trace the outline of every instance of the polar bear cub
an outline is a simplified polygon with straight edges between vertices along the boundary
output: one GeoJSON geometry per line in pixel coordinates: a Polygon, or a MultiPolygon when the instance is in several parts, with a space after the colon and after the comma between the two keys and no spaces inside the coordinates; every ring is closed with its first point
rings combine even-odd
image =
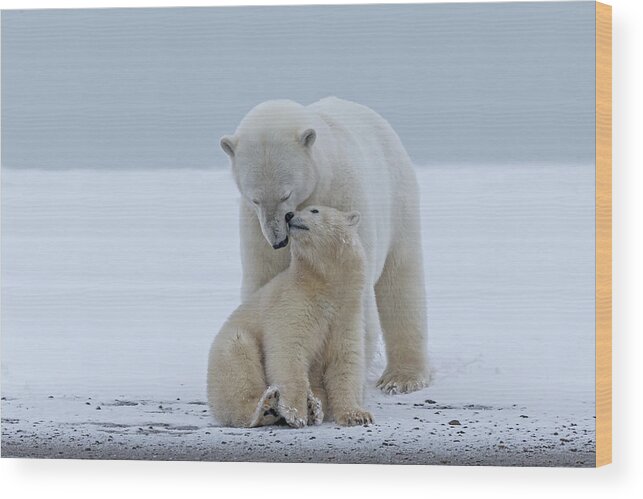
{"type": "Polygon", "coordinates": [[[291,259],[290,266],[257,291],[230,316],[215,339],[210,350],[208,372],[208,398],[212,414],[226,426],[252,427],[272,424],[283,418],[288,425],[299,428],[307,424],[321,424],[324,412],[342,426],[372,423],[372,415],[362,408],[365,367],[364,337],[362,313],[362,296],[365,283],[365,255],[356,230],[360,217],[358,212],[345,213],[328,207],[310,206],[300,211],[285,214],[289,232],[291,259]]]}

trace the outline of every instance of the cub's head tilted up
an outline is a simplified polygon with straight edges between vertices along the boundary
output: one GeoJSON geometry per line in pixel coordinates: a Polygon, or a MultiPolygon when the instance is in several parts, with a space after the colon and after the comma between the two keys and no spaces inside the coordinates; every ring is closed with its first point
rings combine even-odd
{"type": "Polygon", "coordinates": [[[357,229],[360,219],[360,215],[358,211],[342,212],[333,208],[320,206],[309,206],[299,211],[287,213],[285,217],[288,227],[291,243],[291,251],[294,258],[303,258],[319,263],[326,262],[331,265],[337,265],[347,259],[363,259],[363,250],[358,235],[357,229]]]}

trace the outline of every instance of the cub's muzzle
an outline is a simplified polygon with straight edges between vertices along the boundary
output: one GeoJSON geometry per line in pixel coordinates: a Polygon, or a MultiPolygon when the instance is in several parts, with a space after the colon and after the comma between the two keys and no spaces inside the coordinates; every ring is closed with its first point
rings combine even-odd
{"type": "MultiPolygon", "coordinates": [[[[301,220],[300,218],[294,218],[294,214],[292,218],[291,216],[287,221],[290,232],[293,229],[297,229],[304,230],[308,231],[309,229],[301,220]]],[[[288,215],[285,216],[288,218],[288,215]]]]}

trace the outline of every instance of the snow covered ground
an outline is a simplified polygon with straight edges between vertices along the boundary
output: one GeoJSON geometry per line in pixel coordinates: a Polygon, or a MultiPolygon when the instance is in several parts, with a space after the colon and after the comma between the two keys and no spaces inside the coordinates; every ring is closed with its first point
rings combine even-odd
{"type": "Polygon", "coordinates": [[[239,303],[240,264],[237,225],[238,195],[227,170],[46,171],[3,169],[2,174],[2,456],[28,457],[416,463],[592,466],[594,462],[594,179],[592,166],[493,167],[473,166],[419,168],[430,332],[430,353],[436,373],[434,384],[420,393],[388,397],[370,388],[367,401],[376,419],[375,426],[344,429],[329,423],[296,431],[282,427],[242,430],[217,427],[208,415],[205,400],[205,374],[209,344],[227,316],[239,303]]]}

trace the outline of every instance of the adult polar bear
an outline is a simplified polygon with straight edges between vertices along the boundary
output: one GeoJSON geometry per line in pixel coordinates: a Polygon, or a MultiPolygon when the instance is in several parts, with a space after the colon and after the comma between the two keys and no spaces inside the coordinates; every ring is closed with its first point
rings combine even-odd
{"type": "Polygon", "coordinates": [[[377,384],[386,393],[405,393],[420,389],[428,383],[426,310],[419,212],[419,192],[411,161],[396,133],[384,118],[363,105],[332,97],[323,99],[306,107],[289,100],[268,101],[258,105],[244,117],[234,135],[221,138],[221,146],[231,159],[233,175],[243,199],[240,211],[241,252],[243,271],[242,296],[244,300],[288,266],[291,253],[278,250],[288,244],[288,231],[285,214],[309,205],[326,205],[342,211],[358,210],[362,215],[359,234],[366,253],[366,289],[363,299],[366,333],[367,360],[371,359],[377,336],[383,331],[388,364],[377,384]]]}

